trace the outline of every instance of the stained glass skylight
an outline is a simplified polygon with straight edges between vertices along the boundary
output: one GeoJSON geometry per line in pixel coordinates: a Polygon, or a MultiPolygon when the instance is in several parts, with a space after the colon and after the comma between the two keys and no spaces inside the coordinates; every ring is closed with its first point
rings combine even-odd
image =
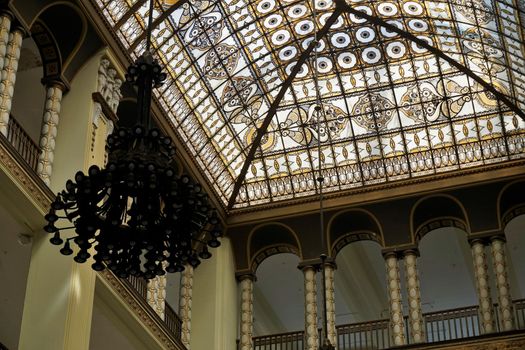
{"type": "MultiPolygon", "coordinates": [[[[347,0],[346,5],[379,19],[422,40],[462,66],[458,67],[403,35],[343,10],[300,69],[277,106],[275,100],[297,62],[314,38],[314,33],[323,29],[332,14],[342,7],[334,0],[158,0],[154,16],[153,46],[169,74],[169,81],[155,94],[175,128],[223,203],[239,208],[313,195],[317,193],[315,174],[320,156],[325,179],[325,191],[329,192],[447,172],[524,157],[525,123],[517,113],[525,107],[524,15],[513,0],[391,0],[385,1],[347,0]],[[253,160],[248,158],[250,147],[273,104],[277,107],[253,160]],[[316,102],[313,67],[317,67],[322,108],[321,129],[313,112],[316,102]],[[249,165],[236,197],[230,198],[246,161],[249,165]],[[486,88],[491,85],[506,101],[486,88]]],[[[101,12],[133,58],[139,56],[145,47],[144,28],[148,3],[142,0],[95,0],[101,12]]]]}

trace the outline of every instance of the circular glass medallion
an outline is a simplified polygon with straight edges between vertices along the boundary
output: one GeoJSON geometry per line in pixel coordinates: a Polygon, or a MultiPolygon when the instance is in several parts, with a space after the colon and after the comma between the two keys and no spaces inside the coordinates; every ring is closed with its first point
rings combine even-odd
{"type": "Polygon", "coordinates": [[[413,1],[410,1],[403,4],[403,8],[406,13],[413,16],[420,15],[423,13],[423,9],[422,5],[418,3],[413,1]]]}
{"type": "Polygon", "coordinates": [[[374,47],[370,47],[365,49],[362,51],[362,58],[365,63],[372,64],[379,62],[381,55],[380,50],[374,47]]]}
{"type": "MultiPolygon", "coordinates": [[[[381,27],[381,34],[385,37],[390,38],[398,36],[399,35],[395,32],[390,30],[390,29],[383,27],[381,27]]],[[[398,28],[399,29],[403,30],[403,26],[399,21],[395,21],[391,20],[389,21],[387,21],[387,23],[398,28]]]]}
{"type": "Polygon", "coordinates": [[[355,66],[357,60],[354,54],[349,52],[344,52],[346,53],[342,53],[337,57],[338,61],[337,61],[339,66],[345,69],[349,69],[355,66]]]}
{"type": "Polygon", "coordinates": [[[413,19],[408,22],[408,25],[410,29],[418,32],[423,32],[427,31],[429,27],[427,23],[425,21],[417,19],[413,19]]]}
{"type": "Polygon", "coordinates": [[[406,53],[406,49],[405,45],[401,42],[396,41],[389,43],[386,47],[386,51],[387,55],[391,58],[398,59],[402,58],[405,54],[406,53]]]}
{"type": "Polygon", "coordinates": [[[306,15],[307,13],[307,7],[303,5],[294,5],[289,8],[287,13],[290,17],[295,19],[300,18],[306,15]]]}
{"type": "Polygon", "coordinates": [[[279,58],[282,60],[287,61],[293,58],[297,55],[297,48],[293,46],[288,46],[283,49],[279,51],[279,58]]]}
{"type": "Polygon", "coordinates": [[[385,16],[393,16],[397,14],[398,13],[398,9],[396,5],[392,3],[388,2],[386,2],[378,5],[378,11],[380,15],[385,16]]]}
{"type": "Polygon", "coordinates": [[[262,0],[257,6],[257,11],[264,14],[265,13],[267,13],[273,10],[276,4],[275,5],[275,0],[262,0]]]}
{"type": "Polygon", "coordinates": [[[368,27],[362,27],[357,30],[355,35],[357,40],[362,43],[369,43],[373,41],[375,39],[376,35],[373,29],[368,27]]]}
{"type": "Polygon", "coordinates": [[[340,33],[336,33],[332,35],[331,40],[332,45],[337,48],[344,48],[349,46],[351,41],[350,37],[347,33],[341,32],[340,33]]]}
{"type": "Polygon", "coordinates": [[[317,60],[317,71],[320,73],[327,73],[331,71],[333,67],[333,65],[330,59],[326,57],[319,57],[317,60]]]}
{"type": "Polygon", "coordinates": [[[271,29],[278,27],[282,22],[283,18],[281,15],[276,14],[272,14],[265,19],[264,24],[265,27],[271,29]]]}
{"type": "Polygon", "coordinates": [[[299,35],[305,35],[310,33],[313,32],[314,28],[314,25],[312,21],[308,20],[302,20],[304,21],[299,21],[295,26],[295,32],[299,35]]]}
{"type": "Polygon", "coordinates": [[[272,35],[271,39],[273,44],[278,45],[282,45],[288,42],[290,38],[290,34],[288,31],[284,30],[278,30],[272,35]]]}

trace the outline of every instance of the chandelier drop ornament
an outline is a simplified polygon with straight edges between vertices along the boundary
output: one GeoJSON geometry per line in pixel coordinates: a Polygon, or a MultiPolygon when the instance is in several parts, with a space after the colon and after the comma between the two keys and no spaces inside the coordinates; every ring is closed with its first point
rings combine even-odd
{"type": "Polygon", "coordinates": [[[97,271],[108,268],[121,278],[135,276],[150,279],[160,275],[183,271],[185,263],[197,268],[202,260],[212,257],[207,247],[215,248],[219,246],[222,228],[218,217],[201,185],[187,175],[178,175],[177,168],[173,159],[175,151],[170,138],[162,135],[159,129],[151,128],[150,112],[152,93],[152,88],[160,86],[167,77],[150,52],[150,44],[153,0],[151,0],[147,33],[146,52],[128,69],[126,80],[138,87],[137,114],[138,125],[131,129],[119,128],[107,138],[108,161],[103,170],[93,164],[86,173],[78,171],[73,180],[67,181],[65,190],[58,194],[45,218],[47,224],[43,229],[54,236],[49,240],[52,244],[62,246],[60,252],[64,255],[72,255],[75,251],[74,262],[83,263],[92,258],[92,268],[97,271]],[[74,229],[74,234],[66,238],[61,236],[61,231],[70,231],[74,229]],[[79,249],[72,249],[73,242],[79,249]],[[58,222],[69,222],[64,225],[58,222]]]}

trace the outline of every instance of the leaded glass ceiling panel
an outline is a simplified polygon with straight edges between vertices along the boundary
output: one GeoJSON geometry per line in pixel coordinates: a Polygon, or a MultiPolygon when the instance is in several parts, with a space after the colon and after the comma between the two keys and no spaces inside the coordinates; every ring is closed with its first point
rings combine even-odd
{"type": "MultiPolygon", "coordinates": [[[[525,103],[525,70],[522,13],[513,0],[434,0],[348,1],[342,5],[333,0],[209,0],[171,1],[157,2],[154,15],[153,46],[169,74],[169,81],[155,94],[177,132],[224,204],[230,201],[238,178],[243,179],[238,193],[231,202],[238,208],[317,194],[314,172],[321,162],[327,192],[432,175],[524,157],[525,124],[519,114],[525,103]],[[289,86],[286,82],[314,39],[314,32],[323,33],[318,44],[300,67],[289,86]],[[347,11],[348,6],[402,30],[406,35],[347,11]],[[269,123],[252,160],[249,152],[266,118],[269,123]],[[439,55],[412,40],[411,35],[440,51],[439,55]],[[320,121],[314,111],[318,92],[322,102],[320,121]],[[249,164],[244,178],[242,172],[245,162],[249,164]]],[[[144,30],[148,7],[144,1],[96,0],[104,16],[133,58],[141,54],[145,43],[144,30]]]]}

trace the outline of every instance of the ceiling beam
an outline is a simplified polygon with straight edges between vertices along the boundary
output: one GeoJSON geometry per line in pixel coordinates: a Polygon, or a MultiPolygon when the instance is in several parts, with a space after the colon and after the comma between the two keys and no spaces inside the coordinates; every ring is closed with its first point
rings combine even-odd
{"type": "Polygon", "coordinates": [[[122,25],[127,22],[128,19],[139,10],[139,8],[148,0],[138,0],[136,3],[131,6],[128,10],[118,21],[113,28],[115,32],[119,30],[122,25]]]}
{"type": "MultiPolygon", "coordinates": [[[[179,0],[170,7],[162,12],[160,16],[156,18],[153,22],[151,30],[152,32],[156,28],[165,20],[176,10],[189,1],[190,0],[179,0]]],[[[138,36],[128,49],[128,54],[134,51],[140,42],[146,38],[147,32],[145,31],[138,36]]]]}

